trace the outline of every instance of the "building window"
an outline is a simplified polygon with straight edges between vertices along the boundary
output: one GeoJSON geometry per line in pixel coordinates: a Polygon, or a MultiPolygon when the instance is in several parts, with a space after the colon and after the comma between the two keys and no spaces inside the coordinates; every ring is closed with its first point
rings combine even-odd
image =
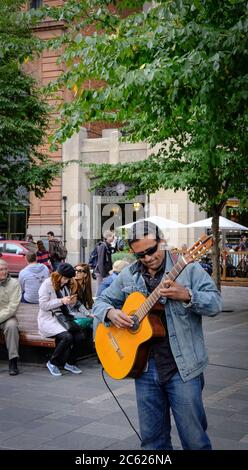
{"type": "Polygon", "coordinates": [[[43,2],[42,0],[33,0],[31,1],[30,2],[30,9],[37,9],[41,7],[43,2]]]}

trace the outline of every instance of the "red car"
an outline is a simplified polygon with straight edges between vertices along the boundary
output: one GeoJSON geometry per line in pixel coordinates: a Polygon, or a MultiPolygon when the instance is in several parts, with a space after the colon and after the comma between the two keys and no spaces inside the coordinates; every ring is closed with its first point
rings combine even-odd
{"type": "Polygon", "coordinates": [[[19,273],[27,264],[25,255],[29,252],[34,252],[33,246],[29,243],[25,241],[15,240],[0,240],[0,253],[1,259],[5,260],[8,264],[9,272],[12,273],[19,273]]]}

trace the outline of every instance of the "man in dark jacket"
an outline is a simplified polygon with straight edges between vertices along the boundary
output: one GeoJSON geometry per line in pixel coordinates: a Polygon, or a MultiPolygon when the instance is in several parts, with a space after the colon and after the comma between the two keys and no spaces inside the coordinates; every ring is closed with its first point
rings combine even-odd
{"type": "Polygon", "coordinates": [[[112,258],[111,256],[112,252],[112,248],[111,243],[113,242],[114,238],[114,233],[108,230],[104,232],[103,237],[104,241],[97,248],[98,254],[98,258],[97,265],[95,271],[97,279],[98,284],[98,288],[99,287],[103,279],[104,278],[108,276],[109,272],[112,268],[112,258]]]}
{"type": "Polygon", "coordinates": [[[67,251],[60,240],[56,239],[54,235],[54,232],[50,231],[47,234],[48,239],[49,243],[49,251],[50,259],[53,269],[53,271],[56,271],[61,262],[65,261],[67,255],[67,251]]]}

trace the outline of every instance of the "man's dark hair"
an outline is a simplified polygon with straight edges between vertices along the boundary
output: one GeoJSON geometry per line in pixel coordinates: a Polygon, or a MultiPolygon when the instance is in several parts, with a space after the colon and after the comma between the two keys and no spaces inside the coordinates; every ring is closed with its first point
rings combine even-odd
{"type": "Polygon", "coordinates": [[[26,254],[26,258],[28,263],[31,263],[36,262],[36,253],[32,253],[30,252],[26,254]]]}
{"type": "Polygon", "coordinates": [[[146,236],[157,241],[163,240],[164,236],[162,232],[159,227],[155,224],[151,222],[147,221],[141,221],[132,225],[132,226],[128,231],[128,236],[127,240],[130,247],[135,241],[142,239],[146,236]]]}
{"type": "Polygon", "coordinates": [[[49,235],[54,237],[54,232],[50,231],[46,233],[48,234],[46,235],[49,235]]]}

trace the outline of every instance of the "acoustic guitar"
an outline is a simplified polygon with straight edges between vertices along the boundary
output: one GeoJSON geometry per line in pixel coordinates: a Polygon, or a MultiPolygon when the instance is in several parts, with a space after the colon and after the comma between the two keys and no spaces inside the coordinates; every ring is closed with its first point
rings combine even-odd
{"type": "Polygon", "coordinates": [[[134,324],[131,328],[119,329],[112,324],[106,328],[103,323],[98,325],[96,332],[95,341],[96,351],[104,369],[113,379],[122,379],[128,377],[136,377],[141,374],[147,362],[152,339],[165,336],[166,332],[163,324],[161,320],[161,315],[164,310],[164,306],[158,302],[160,295],[160,289],[164,280],[169,279],[174,281],[186,266],[198,259],[212,246],[212,235],[208,236],[202,235],[196,243],[182,256],[178,260],[169,273],[164,275],[160,283],[148,297],[139,292],[133,292],[127,298],[122,308],[123,312],[132,317],[134,324]]]}

